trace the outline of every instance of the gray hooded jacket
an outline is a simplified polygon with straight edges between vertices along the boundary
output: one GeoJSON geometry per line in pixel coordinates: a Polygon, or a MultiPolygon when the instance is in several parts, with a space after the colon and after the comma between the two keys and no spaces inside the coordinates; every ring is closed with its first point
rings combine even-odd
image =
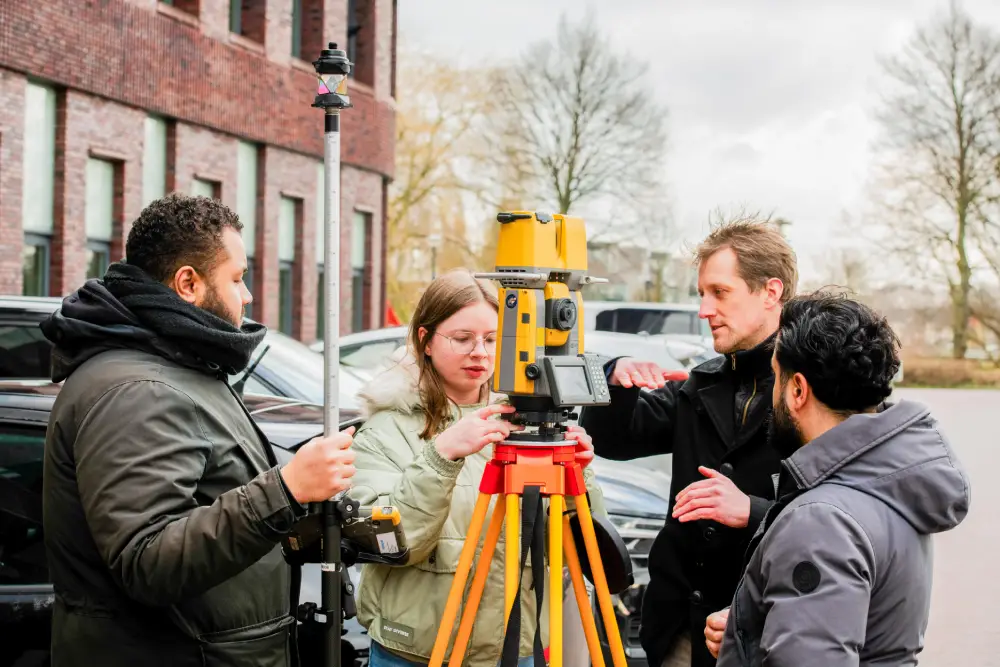
{"type": "Polygon", "coordinates": [[[932,574],[931,535],[955,528],[966,516],[970,503],[969,479],[926,407],[908,400],[874,413],[854,415],[784,460],[778,501],[770,510],[747,553],[753,553],[734,598],[717,666],[799,667],[809,665],[898,667],[916,665],[928,619],[932,574]]]}

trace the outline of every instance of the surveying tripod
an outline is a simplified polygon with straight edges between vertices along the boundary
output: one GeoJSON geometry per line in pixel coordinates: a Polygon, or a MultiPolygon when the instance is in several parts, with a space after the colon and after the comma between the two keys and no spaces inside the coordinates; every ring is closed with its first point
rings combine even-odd
{"type": "MultiPolygon", "coordinates": [[[[525,443],[508,441],[497,445],[480,483],[480,491],[430,659],[429,667],[441,667],[447,648],[492,496],[499,495],[488,529],[449,661],[449,667],[461,667],[495,550],[506,516],[505,598],[505,636],[520,585],[518,559],[520,500],[527,490],[549,498],[548,550],[549,563],[550,667],[563,667],[562,618],[563,611],[562,588],[563,555],[568,566],[593,666],[606,667],[571,527],[570,516],[565,513],[566,496],[573,497],[604,624],[610,644],[614,667],[626,667],[624,651],[616,621],[586,493],[582,469],[575,459],[576,443],[570,440],[525,443]]],[[[514,645],[519,646],[520,638],[514,636],[514,645]]]]}

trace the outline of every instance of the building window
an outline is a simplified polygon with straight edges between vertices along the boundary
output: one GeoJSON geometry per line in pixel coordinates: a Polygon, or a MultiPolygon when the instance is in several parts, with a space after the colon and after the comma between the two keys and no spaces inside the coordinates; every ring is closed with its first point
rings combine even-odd
{"type": "Polygon", "coordinates": [[[120,171],[120,163],[90,157],[87,162],[85,176],[86,181],[85,214],[85,223],[87,242],[87,279],[102,278],[110,262],[110,247],[115,227],[114,213],[116,173],[120,171]]]}
{"type": "MultiPolygon", "coordinates": [[[[236,212],[243,226],[242,237],[246,252],[248,264],[248,269],[245,278],[245,282],[252,295],[254,291],[254,268],[256,244],[256,231],[258,187],[258,145],[240,141],[237,148],[237,193],[236,212]]],[[[246,307],[246,316],[253,318],[253,309],[251,304],[246,307]]]]}
{"type": "Polygon", "coordinates": [[[359,82],[370,86],[374,85],[375,46],[374,23],[374,0],[348,0],[347,57],[354,64],[349,76],[359,82]]]}
{"type": "Polygon", "coordinates": [[[292,336],[295,317],[295,283],[294,279],[295,259],[295,244],[297,224],[301,208],[300,200],[288,197],[282,195],[280,204],[278,233],[279,285],[279,331],[292,336]]]}
{"type": "Polygon", "coordinates": [[[302,29],[303,25],[302,8],[302,0],[292,0],[292,16],[291,55],[296,58],[302,58],[302,29]]]}
{"type": "Polygon", "coordinates": [[[166,194],[167,163],[167,124],[164,119],[153,116],[146,116],[145,121],[143,156],[143,208],[151,202],[162,197],[166,194]]]}
{"type": "Polygon", "coordinates": [[[324,0],[292,0],[292,22],[291,55],[296,58],[309,61],[317,57],[325,45],[323,41],[324,11],[324,0]]]}
{"type": "Polygon", "coordinates": [[[199,0],[158,0],[162,4],[172,6],[193,16],[198,17],[199,15],[200,4],[199,0]]]}
{"type": "Polygon", "coordinates": [[[26,296],[48,296],[49,288],[49,272],[50,262],[49,258],[50,238],[46,236],[25,233],[22,257],[23,280],[22,285],[22,294],[26,296]]]}
{"type": "Polygon", "coordinates": [[[351,278],[352,300],[352,330],[356,332],[364,330],[368,326],[371,294],[370,247],[370,240],[372,221],[372,214],[355,210],[351,238],[351,278]]]}
{"type": "Polygon", "coordinates": [[[229,25],[229,29],[231,33],[242,34],[242,0],[230,0],[229,25]]]}
{"type": "Polygon", "coordinates": [[[391,51],[391,69],[390,92],[390,96],[395,98],[396,94],[397,76],[397,53],[398,31],[397,0],[393,0],[392,5],[392,28],[391,51]]]}
{"type": "Polygon", "coordinates": [[[110,264],[110,243],[105,243],[93,241],[88,241],[87,248],[87,279],[101,279],[105,274],[110,264]]]}
{"type": "Polygon", "coordinates": [[[221,200],[221,183],[217,181],[213,181],[201,178],[194,178],[192,181],[191,194],[197,196],[202,196],[214,199],[221,200]]]}
{"type": "Polygon", "coordinates": [[[50,240],[54,227],[55,146],[56,138],[56,110],[57,94],[55,89],[29,81],[26,86],[23,149],[22,227],[25,234],[25,242],[23,256],[23,295],[47,296],[49,285],[50,240]]]}
{"type": "Polygon", "coordinates": [[[230,0],[229,24],[230,32],[240,35],[260,44],[264,43],[266,24],[266,10],[267,0],[230,0]]]}

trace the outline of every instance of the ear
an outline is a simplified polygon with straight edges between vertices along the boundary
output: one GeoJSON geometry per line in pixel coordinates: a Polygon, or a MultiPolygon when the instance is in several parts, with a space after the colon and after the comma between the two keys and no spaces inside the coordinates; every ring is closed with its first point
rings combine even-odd
{"type": "Polygon", "coordinates": [[[194,268],[186,265],[178,269],[175,274],[171,286],[181,299],[193,305],[198,301],[204,288],[202,279],[194,268]]]}
{"type": "Polygon", "coordinates": [[[764,286],[765,300],[766,307],[771,308],[780,305],[784,290],[783,282],[777,278],[769,278],[764,286]]]}
{"type": "Polygon", "coordinates": [[[425,356],[430,356],[430,343],[427,337],[428,331],[425,327],[419,327],[417,332],[420,343],[423,348],[425,356]]]}
{"type": "Polygon", "coordinates": [[[800,373],[795,373],[790,382],[788,387],[789,395],[786,400],[789,406],[796,411],[801,410],[808,401],[811,395],[811,390],[804,376],[800,373]]]}

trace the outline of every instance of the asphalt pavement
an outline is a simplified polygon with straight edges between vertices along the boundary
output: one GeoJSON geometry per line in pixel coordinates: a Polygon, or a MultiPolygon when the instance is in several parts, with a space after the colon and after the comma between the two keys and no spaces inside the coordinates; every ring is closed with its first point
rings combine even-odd
{"type": "Polygon", "coordinates": [[[970,511],[964,522],[956,529],[934,537],[934,578],[929,626],[927,630],[925,649],[919,660],[920,667],[1000,667],[1000,531],[1000,434],[1000,390],[977,390],[899,389],[893,396],[922,402],[932,410],[970,477],[972,489],[970,511]]]}

